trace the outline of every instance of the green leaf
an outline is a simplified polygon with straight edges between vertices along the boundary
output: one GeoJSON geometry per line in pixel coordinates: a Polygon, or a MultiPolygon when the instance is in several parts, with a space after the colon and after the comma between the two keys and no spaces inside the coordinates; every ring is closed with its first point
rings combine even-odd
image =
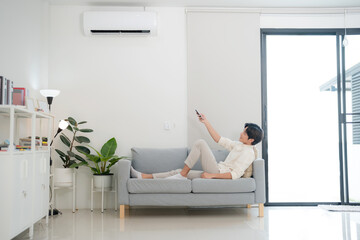
{"type": "Polygon", "coordinates": [[[112,156],[108,157],[104,158],[105,157],[101,158],[102,163],[103,162],[107,162],[110,158],[111,159],[112,156]]]}
{"type": "Polygon", "coordinates": [[[70,167],[70,168],[74,168],[82,166],[84,166],[84,165],[89,167],[88,163],[86,162],[81,162],[79,163],[73,163],[70,167]]]}
{"type": "Polygon", "coordinates": [[[121,159],[119,158],[116,158],[112,159],[109,161],[110,163],[107,167],[107,169],[109,169],[114,165],[121,159]]]}
{"type": "Polygon", "coordinates": [[[115,157],[109,160],[110,163],[116,162],[115,163],[119,161],[121,158],[122,157],[115,157]]]}
{"type": "Polygon", "coordinates": [[[79,152],[85,155],[90,154],[90,151],[87,147],[83,146],[75,146],[75,149],[79,152]]]}
{"type": "Polygon", "coordinates": [[[116,138],[112,138],[106,142],[103,146],[101,150],[101,154],[105,157],[112,157],[115,153],[117,147],[117,143],[115,139],[116,138]]]}
{"type": "Polygon", "coordinates": [[[86,160],[80,156],[76,154],[75,153],[75,158],[80,161],[82,162],[86,162],[86,160]]]}
{"type": "Polygon", "coordinates": [[[83,132],[87,132],[85,133],[92,132],[94,131],[92,129],[81,129],[78,131],[83,132]]]}
{"type": "Polygon", "coordinates": [[[76,131],[79,131],[79,128],[76,127],[72,128],[76,131]]]}
{"type": "Polygon", "coordinates": [[[69,161],[66,167],[68,168],[72,165],[77,163],[73,160],[69,161]]]}
{"type": "Polygon", "coordinates": [[[90,146],[89,147],[91,148],[97,153],[100,158],[103,158],[103,156],[94,148],[90,146]]]}
{"type": "Polygon", "coordinates": [[[79,137],[75,137],[75,140],[80,143],[90,143],[90,139],[86,137],[82,136],[77,136],[79,137]]]}
{"type": "Polygon", "coordinates": [[[99,167],[98,163],[95,163],[95,166],[98,173],[101,173],[100,167],[99,167]]]}
{"type": "Polygon", "coordinates": [[[87,121],[82,121],[78,123],[78,125],[81,124],[87,123],[87,121]]]}
{"type": "Polygon", "coordinates": [[[67,138],[63,133],[60,137],[61,141],[68,147],[70,147],[71,144],[69,138],[68,140],[68,136],[67,138]]]}
{"type": "Polygon", "coordinates": [[[71,157],[75,157],[75,153],[71,152],[72,151],[67,151],[68,155],[71,157]]]}
{"type": "Polygon", "coordinates": [[[64,157],[60,156],[60,157],[64,164],[66,161],[66,159],[64,157]]]}
{"type": "Polygon", "coordinates": [[[79,164],[77,163],[75,163],[69,166],[71,167],[68,168],[74,168],[79,167],[79,164]]]}
{"type": "Polygon", "coordinates": [[[77,126],[77,123],[74,118],[70,117],[68,117],[68,120],[71,125],[76,126],[77,126]]]}
{"type": "Polygon", "coordinates": [[[54,150],[61,156],[64,157],[66,157],[66,154],[61,151],[57,149],[54,150]]]}
{"type": "Polygon", "coordinates": [[[111,170],[110,169],[111,167],[116,164],[119,160],[124,159],[129,159],[129,157],[125,156],[117,157],[117,156],[109,160],[110,163],[107,167],[107,169],[111,170]]]}
{"type": "Polygon", "coordinates": [[[89,160],[95,163],[99,163],[101,161],[99,157],[95,155],[89,154],[86,156],[90,159],[89,160]]]}
{"type": "Polygon", "coordinates": [[[96,168],[90,167],[90,168],[93,172],[93,173],[97,174],[101,174],[100,173],[96,168]]]}
{"type": "Polygon", "coordinates": [[[68,125],[67,129],[71,131],[72,133],[73,131],[73,127],[72,129],[71,125],[68,125]]]}

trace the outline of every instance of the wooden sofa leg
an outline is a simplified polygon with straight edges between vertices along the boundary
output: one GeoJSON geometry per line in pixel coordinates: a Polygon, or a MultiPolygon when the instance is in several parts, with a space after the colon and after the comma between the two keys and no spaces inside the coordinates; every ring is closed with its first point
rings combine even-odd
{"type": "Polygon", "coordinates": [[[120,205],[119,209],[120,211],[119,210],[120,214],[120,219],[124,219],[125,217],[125,205],[120,205]]]}
{"type": "Polygon", "coordinates": [[[247,204],[247,208],[251,208],[251,204],[247,204]]]}
{"type": "Polygon", "coordinates": [[[264,217],[264,204],[260,203],[259,206],[259,217],[264,217]]]}

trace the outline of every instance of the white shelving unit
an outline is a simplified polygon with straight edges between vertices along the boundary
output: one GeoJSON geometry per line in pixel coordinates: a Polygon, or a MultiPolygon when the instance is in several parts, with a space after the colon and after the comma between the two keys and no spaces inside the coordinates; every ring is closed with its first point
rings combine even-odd
{"type": "Polygon", "coordinates": [[[20,106],[0,105],[0,141],[9,140],[10,144],[7,151],[0,151],[0,163],[3,169],[7,169],[5,175],[7,179],[5,190],[2,194],[6,210],[6,215],[0,219],[0,224],[7,226],[8,238],[9,240],[28,228],[30,237],[33,235],[33,225],[45,216],[48,223],[49,191],[50,144],[51,140],[51,132],[53,121],[53,116],[40,112],[30,111],[20,106]],[[19,138],[31,136],[31,149],[21,151],[16,149],[15,145],[19,145],[19,138]],[[47,137],[47,146],[43,145],[42,137],[47,137]],[[39,145],[36,144],[36,136],[40,136],[39,145]]]}

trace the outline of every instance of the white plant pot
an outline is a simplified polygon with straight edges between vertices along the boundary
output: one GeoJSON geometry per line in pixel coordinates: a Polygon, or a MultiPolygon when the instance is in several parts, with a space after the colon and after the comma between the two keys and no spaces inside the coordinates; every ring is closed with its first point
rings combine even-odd
{"type": "Polygon", "coordinates": [[[94,188],[102,188],[102,183],[104,187],[105,188],[111,188],[112,186],[112,178],[113,174],[109,175],[93,175],[94,177],[94,188]]]}
{"type": "Polygon", "coordinates": [[[54,186],[59,187],[71,187],[73,184],[73,171],[75,170],[68,168],[55,168],[54,173],[54,186]]]}

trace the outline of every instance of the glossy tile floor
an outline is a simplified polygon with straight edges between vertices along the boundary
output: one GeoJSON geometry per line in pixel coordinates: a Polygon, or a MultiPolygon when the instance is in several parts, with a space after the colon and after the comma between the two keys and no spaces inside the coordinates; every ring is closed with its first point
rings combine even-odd
{"type": "MultiPolygon", "coordinates": [[[[131,239],[135,240],[142,239],[170,240],[185,239],[209,240],[213,239],[220,240],[232,239],[257,240],[279,240],[283,239],[290,240],[306,240],[310,239],[323,240],[360,240],[360,212],[347,213],[337,212],[331,212],[315,207],[265,207],[265,218],[258,218],[258,208],[249,209],[239,207],[235,208],[133,208],[127,212],[125,220],[120,220],[117,212],[113,210],[105,210],[102,215],[98,209],[92,213],[88,210],[80,210],[73,214],[70,210],[65,210],[62,215],[51,217],[47,226],[44,218],[34,226],[34,239],[95,240],[131,239]]],[[[15,238],[16,240],[23,239],[29,239],[28,230],[24,232],[15,238]]]]}

